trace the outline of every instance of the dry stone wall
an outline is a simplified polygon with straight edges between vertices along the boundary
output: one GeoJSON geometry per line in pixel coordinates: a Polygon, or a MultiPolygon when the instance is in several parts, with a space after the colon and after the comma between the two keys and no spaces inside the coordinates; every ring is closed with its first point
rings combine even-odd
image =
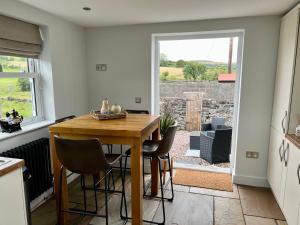
{"type": "Polygon", "coordinates": [[[202,105],[201,118],[202,122],[208,121],[210,117],[224,117],[227,125],[232,125],[232,118],[234,107],[234,91],[235,83],[223,83],[203,81],[199,81],[195,82],[191,81],[162,81],[160,85],[160,103],[162,107],[165,104],[169,104],[178,122],[180,129],[185,129],[186,113],[186,98],[183,92],[199,92],[203,93],[203,100],[202,105]]]}

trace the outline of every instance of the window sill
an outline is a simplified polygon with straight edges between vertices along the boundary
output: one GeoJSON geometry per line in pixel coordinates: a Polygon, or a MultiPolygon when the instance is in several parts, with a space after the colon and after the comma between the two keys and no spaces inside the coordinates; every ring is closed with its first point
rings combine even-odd
{"type": "Polygon", "coordinates": [[[11,138],[33,131],[39,129],[46,127],[54,123],[53,121],[40,121],[42,122],[37,122],[32,124],[23,126],[22,129],[22,130],[16,132],[10,133],[0,133],[0,141],[11,138]]]}

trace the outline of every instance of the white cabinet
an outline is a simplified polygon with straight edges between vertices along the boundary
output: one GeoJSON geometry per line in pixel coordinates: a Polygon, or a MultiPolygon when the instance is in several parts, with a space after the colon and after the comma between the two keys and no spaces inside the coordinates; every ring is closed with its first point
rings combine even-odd
{"type": "Polygon", "coordinates": [[[22,168],[18,168],[13,171],[6,174],[0,177],[0,224],[7,225],[27,225],[27,220],[25,200],[24,189],[23,179],[22,168]]]}
{"type": "Polygon", "coordinates": [[[295,130],[295,120],[296,116],[300,111],[299,95],[300,91],[300,46],[299,23],[299,11],[300,5],[299,5],[289,13],[282,19],[280,35],[277,69],[276,80],[274,94],[274,98],[269,149],[268,170],[268,180],[275,197],[286,218],[288,225],[300,225],[300,150],[296,146],[286,139],[285,134],[290,133],[295,130]]]}
{"type": "Polygon", "coordinates": [[[271,128],[271,133],[269,149],[268,170],[268,180],[272,188],[272,190],[277,201],[278,201],[279,205],[283,203],[284,192],[283,191],[284,187],[283,183],[285,179],[283,177],[284,167],[283,154],[286,146],[285,143],[285,139],[278,131],[273,128],[271,128]]]}
{"type": "Polygon", "coordinates": [[[286,16],[282,19],[280,35],[277,69],[276,78],[273,107],[272,122],[272,127],[281,132],[286,134],[288,127],[288,122],[290,103],[294,73],[296,52],[297,46],[298,35],[299,21],[299,9],[293,11],[286,16]]]}
{"type": "Polygon", "coordinates": [[[296,225],[300,223],[300,219],[298,223],[298,216],[300,200],[300,149],[299,149],[294,145],[290,143],[287,144],[289,144],[289,148],[287,148],[285,156],[285,160],[287,163],[287,171],[286,180],[284,201],[283,208],[283,212],[287,220],[289,225],[296,225]]]}

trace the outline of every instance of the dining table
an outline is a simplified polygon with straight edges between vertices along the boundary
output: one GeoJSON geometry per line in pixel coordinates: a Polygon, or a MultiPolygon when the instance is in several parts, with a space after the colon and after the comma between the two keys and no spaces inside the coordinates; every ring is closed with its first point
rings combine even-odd
{"type": "MultiPolygon", "coordinates": [[[[129,145],[131,149],[131,161],[130,165],[131,169],[131,189],[132,225],[141,225],[143,222],[143,169],[142,150],[143,142],[150,137],[154,140],[159,140],[160,136],[160,117],[155,115],[135,114],[127,114],[126,118],[106,120],[96,120],[89,114],[87,114],[59,123],[49,126],[50,136],[50,143],[52,159],[52,163],[54,178],[54,191],[56,195],[56,201],[57,211],[59,207],[58,191],[60,186],[60,173],[61,163],[57,156],[55,145],[54,136],[57,135],[64,138],[73,139],[83,139],[98,138],[102,144],[116,144],[129,145]]],[[[157,195],[158,189],[159,174],[158,165],[158,160],[151,160],[151,193],[153,196],[157,195]]],[[[62,177],[61,201],[60,202],[63,210],[67,210],[69,207],[67,177],[65,170],[62,177]]],[[[60,224],[63,225],[69,224],[69,213],[62,213],[60,219],[61,219],[60,224]]]]}

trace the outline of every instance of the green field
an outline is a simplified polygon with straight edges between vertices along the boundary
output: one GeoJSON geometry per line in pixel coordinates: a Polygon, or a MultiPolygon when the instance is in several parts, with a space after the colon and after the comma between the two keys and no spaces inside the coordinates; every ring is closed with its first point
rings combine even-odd
{"type": "MultiPolygon", "coordinates": [[[[24,116],[24,118],[28,118],[32,117],[32,112],[31,91],[22,91],[18,82],[18,78],[0,78],[0,107],[2,112],[2,116],[4,116],[6,112],[9,112],[13,109],[18,110],[19,114],[24,116]]],[[[26,70],[27,63],[22,58],[12,57],[6,57],[0,56],[0,62],[1,68],[3,72],[18,72],[26,70]]]]}
{"type": "Polygon", "coordinates": [[[6,114],[4,113],[10,111],[13,109],[17,110],[20,114],[24,116],[24,118],[32,117],[32,107],[31,96],[31,92],[23,92],[19,90],[17,83],[18,78],[0,78],[0,102],[3,116],[6,114]],[[7,99],[10,98],[10,100],[7,99]]]}

